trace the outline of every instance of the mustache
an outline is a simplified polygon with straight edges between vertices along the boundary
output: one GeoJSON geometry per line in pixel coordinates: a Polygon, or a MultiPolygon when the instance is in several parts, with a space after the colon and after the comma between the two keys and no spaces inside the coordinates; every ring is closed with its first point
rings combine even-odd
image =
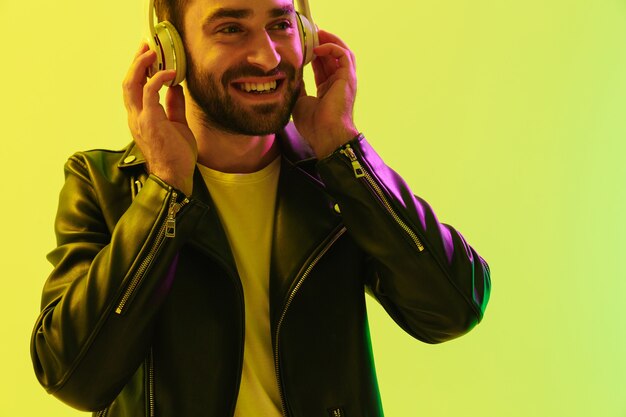
{"type": "Polygon", "coordinates": [[[244,63],[231,68],[225,71],[221,78],[221,81],[225,89],[233,79],[248,77],[261,77],[283,75],[290,79],[295,79],[296,69],[292,64],[281,61],[276,67],[269,71],[265,71],[255,66],[244,63]]]}

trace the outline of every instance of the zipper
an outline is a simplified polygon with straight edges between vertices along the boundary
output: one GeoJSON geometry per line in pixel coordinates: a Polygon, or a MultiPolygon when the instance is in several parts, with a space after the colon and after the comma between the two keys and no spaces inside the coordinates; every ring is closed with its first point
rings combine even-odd
{"type": "Polygon", "coordinates": [[[381,202],[385,208],[394,220],[407,234],[411,239],[419,252],[423,252],[425,248],[420,238],[416,234],[400,217],[391,205],[377,182],[373,178],[369,172],[363,168],[358,159],[354,150],[350,146],[350,144],[347,144],[339,151],[348,158],[352,166],[356,178],[364,178],[381,202]]]}
{"type": "Polygon", "coordinates": [[[221,257],[210,251],[203,250],[204,255],[209,257],[220,265],[223,270],[226,271],[228,276],[232,281],[238,296],[239,305],[241,313],[241,326],[240,336],[242,343],[240,343],[239,352],[239,358],[238,362],[236,387],[231,404],[230,412],[226,416],[234,416],[238,394],[240,388],[243,370],[243,363],[245,339],[246,322],[245,319],[245,305],[243,287],[236,268],[236,265],[232,265],[221,257]]]}
{"type": "Polygon", "coordinates": [[[104,409],[99,411],[94,415],[97,417],[106,417],[106,416],[108,413],[108,407],[104,409]]]}
{"type": "Polygon", "coordinates": [[[153,244],[149,251],[138,267],[120,301],[115,311],[119,315],[123,314],[126,305],[134,291],[138,286],[160,248],[165,239],[175,237],[176,227],[176,221],[175,216],[181,209],[185,205],[190,201],[185,197],[181,202],[177,202],[178,192],[172,192],[168,209],[168,213],[164,223],[161,225],[153,244]]]}
{"type": "Polygon", "coordinates": [[[322,249],[309,264],[300,277],[288,297],[277,325],[275,336],[275,350],[274,354],[275,370],[282,407],[283,416],[287,417],[287,411],[286,402],[282,387],[279,363],[279,334],[286,314],[296,294],[312,270],[322,257],[339,238],[346,232],[346,228],[342,227],[323,247],[322,249]]]}
{"type": "Polygon", "coordinates": [[[148,368],[148,407],[149,417],[155,417],[155,395],[154,372],[154,361],[152,348],[151,347],[147,362],[148,368]]]}
{"type": "Polygon", "coordinates": [[[185,197],[180,203],[176,201],[178,194],[175,192],[173,192],[169,207],[168,209],[168,213],[165,224],[165,237],[171,238],[175,237],[176,227],[176,220],[175,218],[177,214],[182,208],[185,205],[190,201],[185,197]]]}
{"type": "Polygon", "coordinates": [[[135,179],[138,177],[132,176],[130,179],[131,196],[133,200],[134,200],[137,195],[141,190],[143,185],[140,179],[135,179]]]}

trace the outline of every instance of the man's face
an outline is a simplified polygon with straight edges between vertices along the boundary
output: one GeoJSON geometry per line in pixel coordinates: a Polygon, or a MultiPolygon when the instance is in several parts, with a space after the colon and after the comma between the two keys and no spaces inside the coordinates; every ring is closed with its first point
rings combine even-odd
{"type": "Polygon", "coordinates": [[[189,93],[202,111],[205,124],[232,133],[251,135],[262,135],[276,132],[286,125],[300,90],[302,54],[295,13],[291,0],[192,0],[184,15],[186,52],[188,61],[187,86],[189,93]]]}

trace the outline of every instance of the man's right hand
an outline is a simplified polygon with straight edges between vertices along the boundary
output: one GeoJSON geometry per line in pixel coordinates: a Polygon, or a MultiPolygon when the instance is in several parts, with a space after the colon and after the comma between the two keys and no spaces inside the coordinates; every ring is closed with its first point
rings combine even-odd
{"type": "Polygon", "coordinates": [[[133,138],[146,158],[149,172],[189,196],[193,187],[193,175],[197,159],[197,144],[194,136],[187,123],[185,112],[185,103],[182,86],[170,87],[166,94],[165,110],[159,101],[159,90],[167,82],[175,77],[175,70],[160,71],[151,78],[147,78],[147,70],[156,58],[156,53],[149,50],[147,43],[142,43],[123,82],[124,103],[128,113],[128,122],[133,138]]]}

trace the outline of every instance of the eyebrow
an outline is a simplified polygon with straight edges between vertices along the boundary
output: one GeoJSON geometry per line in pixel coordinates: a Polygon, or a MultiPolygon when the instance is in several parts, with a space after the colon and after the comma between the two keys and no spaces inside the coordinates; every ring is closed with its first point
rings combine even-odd
{"type": "Polygon", "coordinates": [[[275,8],[271,9],[268,13],[269,17],[275,18],[293,14],[295,13],[294,7],[290,4],[287,4],[280,7],[275,8]]]}
{"type": "MultiPolygon", "coordinates": [[[[209,25],[219,20],[231,18],[232,19],[243,19],[252,17],[255,12],[251,9],[223,8],[218,8],[204,20],[204,25],[209,25]]],[[[293,6],[290,4],[286,4],[280,7],[273,8],[268,11],[268,16],[271,18],[275,18],[293,14],[295,12],[293,6]]]]}

